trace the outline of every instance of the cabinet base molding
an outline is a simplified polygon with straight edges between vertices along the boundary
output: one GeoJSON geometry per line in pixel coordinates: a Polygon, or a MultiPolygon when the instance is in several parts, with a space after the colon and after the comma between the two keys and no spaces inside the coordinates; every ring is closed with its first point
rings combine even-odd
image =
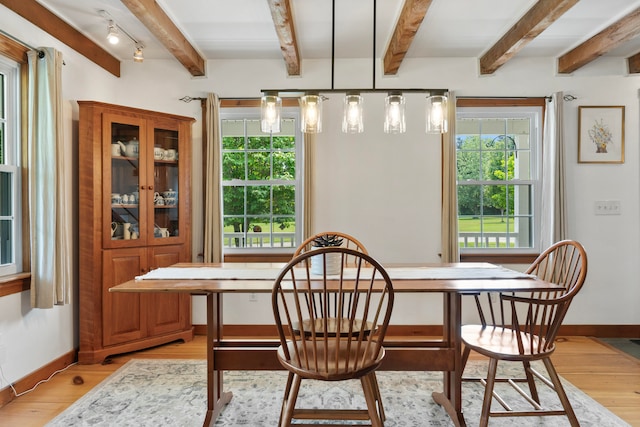
{"type": "Polygon", "coordinates": [[[156,336],[152,338],[146,338],[140,341],[135,341],[115,346],[102,348],[94,351],[78,351],[78,364],[93,364],[102,363],[110,356],[139,350],[180,340],[188,342],[193,340],[194,330],[192,327],[190,330],[170,334],[161,336],[156,336]]]}

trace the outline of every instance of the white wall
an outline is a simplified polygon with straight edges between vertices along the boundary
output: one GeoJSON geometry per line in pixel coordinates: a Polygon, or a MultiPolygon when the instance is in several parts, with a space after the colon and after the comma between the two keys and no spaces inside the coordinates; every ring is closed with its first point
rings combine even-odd
{"type": "MultiPolygon", "coordinates": [[[[601,58],[570,76],[557,76],[554,59],[515,58],[491,76],[478,76],[476,59],[438,58],[426,60],[405,60],[397,76],[378,78],[377,88],[429,87],[450,88],[459,96],[545,96],[560,90],[579,98],[564,105],[568,166],[569,236],[583,242],[589,254],[589,273],[585,287],[574,303],[565,322],[571,324],[640,324],[639,247],[639,99],[640,76],[627,76],[623,59],[601,58]],[[579,105],[624,105],[626,109],[625,127],[626,137],[624,165],[577,164],[577,117],[579,105]],[[594,200],[621,200],[621,216],[594,216],[594,200]]],[[[339,132],[341,101],[338,94],[325,103],[325,130],[317,139],[316,189],[314,218],[316,230],[334,229],[347,231],[357,236],[380,262],[438,262],[440,236],[440,146],[437,138],[423,133],[422,96],[408,96],[408,132],[403,135],[387,135],[382,132],[382,95],[367,95],[365,99],[365,134],[347,136],[339,132]]],[[[185,103],[177,100],[184,95],[203,96],[214,91],[221,97],[257,97],[261,88],[328,88],[331,82],[329,61],[305,61],[302,65],[302,77],[287,78],[283,61],[208,61],[207,78],[194,78],[176,61],[122,62],[122,77],[118,79],[0,5],[0,28],[33,46],[52,46],[62,51],[67,65],[63,68],[63,95],[66,100],[96,100],[194,117],[194,153],[201,148],[201,114],[199,102],[185,103]]],[[[13,382],[77,347],[77,291],[72,305],[46,310],[32,310],[27,292],[0,298],[0,329],[8,355],[2,369],[8,380],[13,382]]],[[[394,320],[409,323],[440,323],[442,305],[436,296],[421,298],[400,298],[394,320]]],[[[268,302],[249,303],[247,296],[226,297],[225,316],[230,323],[239,323],[248,312],[243,305],[252,304],[249,323],[268,322],[271,316],[268,302]]],[[[343,61],[336,64],[335,87],[357,86],[368,89],[371,85],[370,69],[364,61],[343,61]]],[[[193,163],[194,187],[194,229],[202,223],[198,207],[200,159],[193,163]]],[[[193,322],[199,324],[205,323],[203,299],[194,299],[193,322]]],[[[194,232],[194,256],[201,251],[201,233],[194,232]]],[[[72,114],[77,122],[77,104],[72,114]]]]}

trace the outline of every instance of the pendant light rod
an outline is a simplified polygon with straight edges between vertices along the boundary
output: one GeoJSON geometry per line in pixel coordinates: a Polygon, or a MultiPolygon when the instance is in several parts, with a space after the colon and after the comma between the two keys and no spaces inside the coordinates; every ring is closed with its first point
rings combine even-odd
{"type": "Polygon", "coordinates": [[[376,24],[377,0],[374,0],[373,3],[373,35],[372,39],[373,43],[372,62],[372,87],[375,91],[376,83],[376,60],[375,62],[376,54],[376,24]]]}
{"type": "Polygon", "coordinates": [[[332,3],[332,33],[331,68],[331,89],[335,88],[334,87],[334,79],[335,57],[335,0],[333,0],[332,3]]]}

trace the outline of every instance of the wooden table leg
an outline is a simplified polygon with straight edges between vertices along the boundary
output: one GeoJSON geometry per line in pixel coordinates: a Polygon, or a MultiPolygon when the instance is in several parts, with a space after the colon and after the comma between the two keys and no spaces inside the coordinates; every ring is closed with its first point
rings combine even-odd
{"type": "Polygon", "coordinates": [[[433,400],[444,408],[451,418],[456,427],[465,427],[466,425],[462,411],[462,372],[463,368],[462,363],[461,320],[461,294],[457,293],[446,292],[444,295],[443,340],[446,344],[448,348],[454,348],[454,371],[444,371],[443,386],[443,392],[434,392],[432,395],[433,400]]]}
{"type": "Polygon", "coordinates": [[[222,338],[223,315],[222,304],[222,293],[208,293],[207,296],[207,411],[203,427],[209,427],[214,425],[218,416],[226,404],[232,399],[232,392],[225,392],[223,388],[223,373],[214,368],[215,349],[219,344],[222,338]]]}

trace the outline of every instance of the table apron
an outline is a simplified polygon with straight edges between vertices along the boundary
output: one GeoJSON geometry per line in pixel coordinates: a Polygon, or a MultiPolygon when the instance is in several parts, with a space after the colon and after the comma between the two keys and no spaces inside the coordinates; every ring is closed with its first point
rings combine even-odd
{"type": "MultiPolygon", "coordinates": [[[[452,371],[454,367],[454,360],[455,354],[453,349],[441,348],[401,347],[385,347],[386,355],[379,370],[398,371],[452,371]]],[[[227,370],[279,370],[283,369],[278,360],[276,354],[277,348],[271,347],[215,347],[214,352],[214,369],[222,371],[227,370]]]]}

